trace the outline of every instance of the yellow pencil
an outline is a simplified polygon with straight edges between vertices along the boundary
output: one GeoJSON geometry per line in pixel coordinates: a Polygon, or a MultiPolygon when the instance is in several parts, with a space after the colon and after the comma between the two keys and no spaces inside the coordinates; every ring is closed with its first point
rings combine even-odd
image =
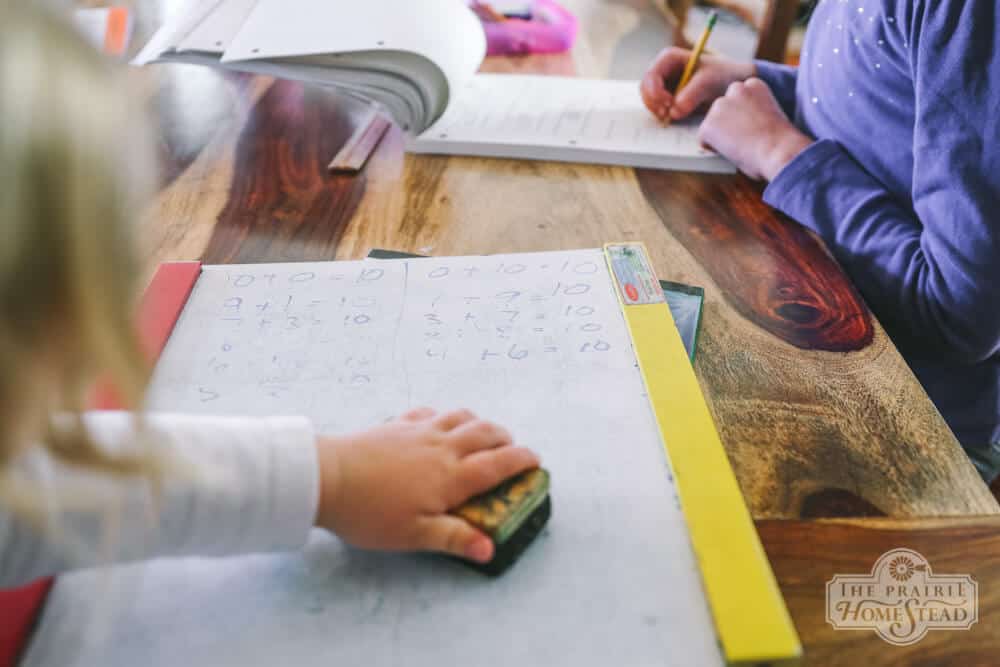
{"type": "Polygon", "coordinates": [[[692,52],[675,92],[675,96],[686,86],[693,74],[696,68],[701,55],[705,47],[716,22],[718,17],[717,12],[713,11],[710,15],[706,26],[692,52]]]}

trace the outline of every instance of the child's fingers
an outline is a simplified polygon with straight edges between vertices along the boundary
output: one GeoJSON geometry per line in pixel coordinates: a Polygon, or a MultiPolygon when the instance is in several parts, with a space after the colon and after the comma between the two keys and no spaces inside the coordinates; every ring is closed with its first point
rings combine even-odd
{"type": "Polygon", "coordinates": [[[432,417],[437,414],[434,409],[427,407],[420,407],[408,411],[400,416],[400,419],[406,421],[419,421],[432,417]]]}
{"type": "Polygon", "coordinates": [[[683,49],[672,47],[662,51],[656,58],[647,70],[640,85],[640,92],[644,103],[651,112],[659,118],[665,119],[674,101],[670,87],[678,81],[686,65],[691,52],[683,49]]]}
{"type": "Polygon", "coordinates": [[[507,430],[493,423],[481,420],[475,420],[465,423],[451,431],[449,437],[457,453],[463,456],[479,451],[508,445],[512,443],[511,435],[507,430]]]}
{"type": "Polygon", "coordinates": [[[422,517],[418,524],[416,548],[427,551],[441,552],[481,563],[489,562],[494,556],[494,545],[488,537],[461,518],[451,515],[439,515],[431,517],[422,517]]]}
{"type": "Polygon", "coordinates": [[[458,491],[461,498],[461,502],[492,489],[504,481],[522,472],[538,467],[540,463],[538,456],[528,448],[509,446],[479,452],[469,455],[460,462],[458,473],[458,491]]]}
{"type": "Polygon", "coordinates": [[[462,409],[445,413],[435,418],[434,423],[437,427],[445,431],[450,431],[465,423],[476,419],[475,415],[470,410],[462,409]]]}
{"type": "Polygon", "coordinates": [[[640,91],[643,102],[647,109],[655,116],[659,119],[663,120],[669,117],[669,110],[673,103],[673,98],[671,94],[665,90],[661,81],[647,74],[640,86],[640,91]]]}
{"type": "Polygon", "coordinates": [[[696,72],[685,87],[678,93],[670,110],[670,117],[674,120],[681,120],[692,113],[715,96],[714,83],[706,72],[696,72]]]}
{"type": "Polygon", "coordinates": [[[647,76],[651,74],[657,77],[661,84],[666,81],[678,80],[683,72],[691,55],[691,51],[686,49],[675,47],[669,47],[660,52],[647,70],[647,76]]]}

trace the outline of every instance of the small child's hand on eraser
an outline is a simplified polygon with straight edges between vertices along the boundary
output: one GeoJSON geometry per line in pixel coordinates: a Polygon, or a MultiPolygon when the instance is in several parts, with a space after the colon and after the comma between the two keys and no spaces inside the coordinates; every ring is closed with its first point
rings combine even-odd
{"type": "Polygon", "coordinates": [[[333,532],[346,543],[361,549],[404,552],[417,551],[445,553],[479,562],[501,552],[485,570],[499,572],[501,563],[512,562],[519,550],[512,547],[520,538],[512,534],[534,513],[549,515],[538,507],[548,493],[548,474],[537,470],[541,460],[528,448],[515,446],[508,431],[465,410],[439,413],[431,408],[418,408],[379,426],[357,434],[317,437],[320,491],[315,524],[333,532]],[[458,512],[448,509],[472,497],[458,512]]]}
{"type": "Polygon", "coordinates": [[[551,513],[551,502],[549,496],[549,472],[537,467],[509,479],[487,492],[471,499],[453,512],[486,534],[494,542],[495,550],[493,560],[483,564],[466,561],[469,566],[491,576],[499,575],[512,565],[547,523],[551,513]]]}

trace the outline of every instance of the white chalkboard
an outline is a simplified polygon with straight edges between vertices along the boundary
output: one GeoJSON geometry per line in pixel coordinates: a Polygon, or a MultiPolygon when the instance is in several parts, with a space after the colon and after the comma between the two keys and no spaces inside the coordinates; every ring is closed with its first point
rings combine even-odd
{"type": "Polygon", "coordinates": [[[417,406],[467,407],[510,428],[518,442],[538,450],[552,474],[553,515],[548,527],[511,570],[496,581],[436,556],[364,554],[317,530],[304,554],[163,561],[61,577],[26,664],[371,666],[520,665],[572,666],[719,665],[721,658],[665,454],[652,417],[624,321],[600,249],[520,255],[298,264],[205,267],[158,365],[150,394],[153,409],[199,413],[264,415],[307,414],[323,432],[338,433],[362,429],[417,406]],[[89,620],[78,612],[110,587],[117,601],[89,620]]]}

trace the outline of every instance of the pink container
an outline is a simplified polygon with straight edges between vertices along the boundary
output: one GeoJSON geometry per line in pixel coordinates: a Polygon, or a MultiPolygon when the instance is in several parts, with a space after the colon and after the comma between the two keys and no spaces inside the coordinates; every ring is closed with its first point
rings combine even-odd
{"type": "Polygon", "coordinates": [[[502,22],[483,22],[488,44],[488,55],[509,55],[549,53],[559,53],[567,51],[572,47],[576,37],[578,26],[576,17],[553,0],[536,0],[532,20],[511,18],[502,22]]]}

